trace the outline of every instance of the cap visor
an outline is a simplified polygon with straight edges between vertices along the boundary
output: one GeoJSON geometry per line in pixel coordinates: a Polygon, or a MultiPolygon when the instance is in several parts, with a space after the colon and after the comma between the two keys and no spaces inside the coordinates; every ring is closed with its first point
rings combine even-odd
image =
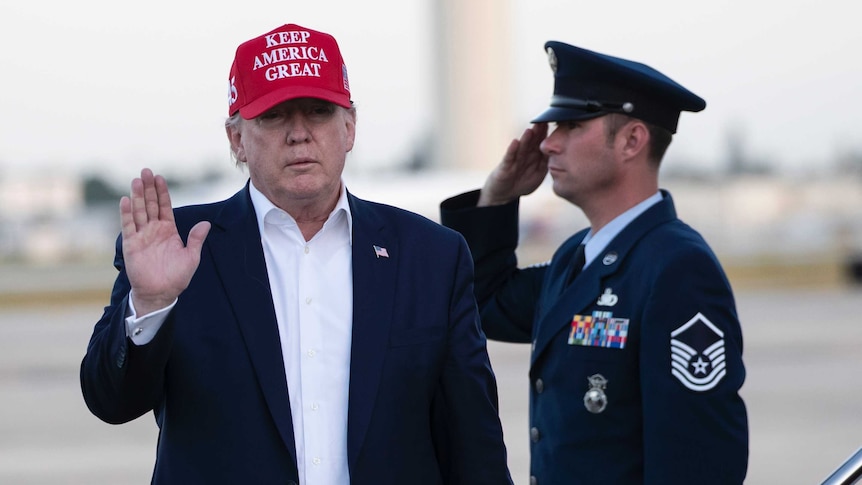
{"type": "Polygon", "coordinates": [[[562,121],[570,121],[585,120],[601,116],[608,113],[601,111],[587,111],[569,108],[554,107],[552,106],[531,121],[533,123],[555,122],[562,121]]]}
{"type": "Polygon", "coordinates": [[[245,119],[253,119],[275,106],[286,101],[301,98],[315,98],[334,103],[343,107],[347,108],[351,107],[349,98],[346,94],[336,93],[327,89],[304,86],[293,86],[282,88],[271,92],[261,97],[239,109],[241,116],[245,119]]]}

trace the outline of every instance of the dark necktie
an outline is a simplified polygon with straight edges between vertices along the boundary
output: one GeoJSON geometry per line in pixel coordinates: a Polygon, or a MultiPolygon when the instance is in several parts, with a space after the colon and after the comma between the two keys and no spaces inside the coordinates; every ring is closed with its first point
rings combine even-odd
{"type": "Polygon", "coordinates": [[[569,286],[580,273],[584,267],[585,261],[585,244],[579,244],[573,257],[569,274],[566,281],[566,286],[569,286]]]}

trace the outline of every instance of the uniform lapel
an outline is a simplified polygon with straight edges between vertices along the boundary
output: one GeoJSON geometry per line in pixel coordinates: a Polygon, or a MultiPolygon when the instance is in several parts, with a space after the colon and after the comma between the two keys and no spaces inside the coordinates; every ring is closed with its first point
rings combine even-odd
{"type": "Polygon", "coordinates": [[[385,229],[383,222],[370,204],[348,194],[353,222],[353,234],[352,251],[354,303],[348,410],[348,465],[352,469],[364,441],[379,390],[380,378],[388,346],[388,338],[395,301],[395,278],[400,256],[398,244],[390,232],[385,229]]]}
{"type": "MultiPolygon", "coordinates": [[[[653,228],[676,218],[676,214],[670,194],[663,191],[664,199],[648,209],[626,226],[568,287],[562,288],[565,271],[559,273],[563,275],[556,281],[551,281],[544,290],[556,298],[547,312],[539,316],[533,342],[533,349],[531,359],[531,366],[537,362],[552,340],[559,334],[562,329],[570,326],[575,315],[584,311],[594,304],[603,291],[602,282],[619,269],[627,254],[642,237],[653,228]]],[[[578,244],[582,238],[577,240],[578,244]]]]}
{"type": "MultiPolygon", "coordinates": [[[[536,362],[554,337],[559,333],[561,329],[571,324],[574,315],[590,306],[600,293],[601,281],[616,270],[619,266],[617,262],[605,267],[600,260],[596,260],[586,267],[570,286],[562,288],[561,292],[547,312],[539,320],[534,338],[531,365],[536,362]]],[[[566,272],[563,272],[562,278],[553,284],[563,285],[566,272]]],[[[556,296],[558,290],[553,292],[556,296]]]]}
{"type": "Polygon", "coordinates": [[[296,453],[289,398],[277,324],[257,222],[247,187],[231,198],[213,222],[213,228],[205,241],[211,250],[216,270],[226,291],[267,404],[273,419],[285,444],[296,463],[296,453]]]}

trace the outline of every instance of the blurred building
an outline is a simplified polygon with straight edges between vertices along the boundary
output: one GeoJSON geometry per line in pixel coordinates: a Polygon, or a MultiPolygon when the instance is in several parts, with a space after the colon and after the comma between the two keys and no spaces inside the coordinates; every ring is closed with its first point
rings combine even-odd
{"type": "MultiPolygon", "coordinates": [[[[119,227],[117,215],[112,220],[106,217],[106,212],[95,207],[86,207],[82,182],[78,176],[58,172],[27,175],[21,178],[0,178],[0,260],[8,260],[44,263],[84,258],[98,247],[110,245],[119,227]],[[107,236],[107,231],[115,232],[112,237],[107,236]]],[[[114,205],[112,213],[117,214],[114,205]]]]}
{"type": "MultiPolygon", "coordinates": [[[[770,269],[772,278],[792,278],[813,283],[835,281],[862,261],[862,182],[854,177],[840,177],[797,179],[761,175],[717,176],[706,178],[665,177],[661,185],[673,193],[680,218],[701,232],[731,272],[770,269]]],[[[43,173],[41,177],[22,180],[0,179],[0,260],[39,264],[94,260],[107,266],[119,229],[118,194],[106,189],[101,197],[92,195],[92,180],[43,173]]],[[[438,170],[412,171],[345,175],[350,191],[360,197],[399,206],[438,221],[440,200],[461,192],[480,188],[488,170],[438,170]]],[[[579,209],[554,196],[548,178],[542,187],[521,201],[521,264],[533,264],[549,258],[556,247],[573,232],[589,224],[579,209]]],[[[246,175],[238,170],[232,175],[173,184],[172,196],[175,206],[225,199],[243,186],[246,175]]]]}

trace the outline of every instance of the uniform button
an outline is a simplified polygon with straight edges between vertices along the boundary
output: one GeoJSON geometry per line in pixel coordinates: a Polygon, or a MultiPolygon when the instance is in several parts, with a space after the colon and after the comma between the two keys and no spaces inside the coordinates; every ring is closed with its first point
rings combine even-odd
{"type": "Polygon", "coordinates": [[[542,379],[537,379],[535,383],[535,389],[537,393],[542,393],[544,389],[544,384],[542,379]]]}
{"type": "Polygon", "coordinates": [[[532,442],[538,442],[540,438],[540,433],[537,427],[532,427],[530,431],[530,437],[532,442]]]}
{"type": "Polygon", "coordinates": [[[531,476],[530,479],[530,485],[537,485],[537,478],[535,476],[531,476]]]}

